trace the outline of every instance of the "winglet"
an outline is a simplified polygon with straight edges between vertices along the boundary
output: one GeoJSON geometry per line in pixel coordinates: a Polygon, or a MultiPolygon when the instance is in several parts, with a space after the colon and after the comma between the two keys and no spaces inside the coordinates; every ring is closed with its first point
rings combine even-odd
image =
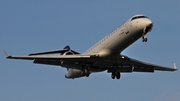
{"type": "Polygon", "coordinates": [[[3,52],[6,58],[8,58],[9,57],[7,53],[3,50],[3,52]]]}
{"type": "Polygon", "coordinates": [[[177,70],[178,70],[177,65],[176,67],[176,63],[174,63],[174,69],[177,70]]]}

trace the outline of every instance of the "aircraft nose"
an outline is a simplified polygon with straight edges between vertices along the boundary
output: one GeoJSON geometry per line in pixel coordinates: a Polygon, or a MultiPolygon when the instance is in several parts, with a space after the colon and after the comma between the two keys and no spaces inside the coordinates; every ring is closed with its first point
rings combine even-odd
{"type": "Polygon", "coordinates": [[[145,32],[150,32],[151,31],[153,26],[153,22],[150,20],[148,19],[144,22],[146,27],[145,28],[145,32]]]}
{"type": "Polygon", "coordinates": [[[153,27],[153,24],[151,20],[147,22],[147,27],[153,27]]]}

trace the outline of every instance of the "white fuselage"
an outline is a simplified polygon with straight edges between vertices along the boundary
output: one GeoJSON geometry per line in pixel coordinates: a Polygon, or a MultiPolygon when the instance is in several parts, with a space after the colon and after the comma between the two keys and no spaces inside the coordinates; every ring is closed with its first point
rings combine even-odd
{"type": "MultiPolygon", "coordinates": [[[[116,55],[120,53],[126,48],[134,42],[141,37],[142,37],[143,30],[153,22],[151,20],[147,18],[143,18],[135,19],[131,21],[132,18],[131,18],[111,33],[98,42],[86,51],[84,54],[92,54],[96,53],[101,55],[102,52],[102,55],[116,55]]],[[[147,33],[146,31],[145,35],[147,33]]]]}

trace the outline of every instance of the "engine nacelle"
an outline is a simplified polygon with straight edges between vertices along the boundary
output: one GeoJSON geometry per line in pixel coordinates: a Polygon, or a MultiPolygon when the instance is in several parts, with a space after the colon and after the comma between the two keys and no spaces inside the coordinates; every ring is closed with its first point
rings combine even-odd
{"type": "MultiPolygon", "coordinates": [[[[71,78],[72,79],[81,77],[86,76],[87,78],[90,74],[90,72],[88,71],[85,72],[85,69],[81,70],[79,69],[84,68],[86,67],[82,67],[84,66],[78,64],[78,63],[69,62],[63,61],[61,61],[61,66],[67,68],[68,72],[65,74],[65,78],[71,78]]],[[[73,55],[75,54],[71,51],[67,51],[62,54],[63,55],[73,55]]]]}
{"type": "Polygon", "coordinates": [[[82,75],[82,71],[78,69],[69,69],[67,73],[65,75],[66,78],[71,78],[72,79],[82,77],[85,75],[82,75]]]}

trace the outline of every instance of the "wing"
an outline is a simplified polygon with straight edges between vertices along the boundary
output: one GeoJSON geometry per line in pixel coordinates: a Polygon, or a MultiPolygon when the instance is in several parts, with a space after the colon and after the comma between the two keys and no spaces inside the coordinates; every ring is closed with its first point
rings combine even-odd
{"type": "Polygon", "coordinates": [[[78,62],[78,63],[82,62],[89,63],[95,60],[97,59],[95,58],[98,58],[93,55],[83,55],[79,54],[71,55],[65,55],[53,56],[37,55],[21,56],[10,56],[4,51],[3,51],[5,56],[6,56],[7,59],[17,59],[30,60],[34,60],[34,63],[44,64],[53,65],[58,65],[58,67],[60,63],[63,59],[63,61],[78,62]]]}
{"type": "Polygon", "coordinates": [[[60,59],[68,60],[81,59],[86,59],[92,57],[89,55],[67,55],[53,56],[49,56],[35,55],[30,54],[29,56],[10,56],[4,51],[3,51],[5,56],[6,56],[7,59],[22,59],[27,60],[42,59],[55,59],[53,60],[60,59]]]}
{"type": "Polygon", "coordinates": [[[162,66],[158,65],[145,62],[133,59],[126,56],[122,56],[118,61],[119,64],[122,64],[122,67],[125,66],[124,68],[127,67],[131,69],[132,71],[133,73],[133,71],[136,72],[154,72],[154,70],[165,71],[176,71],[177,69],[175,62],[174,64],[174,68],[166,67],[167,66],[162,66]]]}

